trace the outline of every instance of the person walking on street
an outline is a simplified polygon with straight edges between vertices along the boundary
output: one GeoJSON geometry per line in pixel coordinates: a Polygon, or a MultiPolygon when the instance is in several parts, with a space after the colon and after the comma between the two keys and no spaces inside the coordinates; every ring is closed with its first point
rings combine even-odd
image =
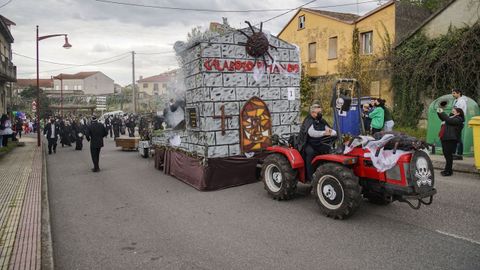
{"type": "MultiPolygon", "coordinates": [[[[458,108],[462,110],[464,114],[464,121],[466,116],[467,110],[467,98],[465,97],[460,89],[453,89],[452,91],[452,95],[455,99],[453,106],[454,108],[458,108]]],[[[460,135],[457,146],[456,151],[454,151],[453,159],[456,160],[463,160],[463,142],[461,137],[460,135]]]]}
{"type": "Polygon", "coordinates": [[[135,127],[136,123],[135,125],[135,120],[133,116],[134,115],[130,115],[126,123],[126,126],[128,130],[129,137],[134,137],[135,127]]]}
{"type": "Polygon", "coordinates": [[[443,108],[438,108],[437,111],[438,116],[444,123],[441,128],[439,135],[442,145],[442,150],[446,161],[445,168],[441,173],[442,176],[451,176],[453,173],[453,155],[457,146],[457,144],[460,139],[464,121],[464,113],[462,109],[458,108],[453,108],[450,116],[443,112],[443,108]]]}
{"type": "Polygon", "coordinates": [[[48,142],[48,154],[52,154],[52,149],[54,154],[55,153],[56,153],[57,142],[60,131],[60,127],[56,124],[55,119],[51,118],[49,123],[45,126],[44,131],[44,136],[45,134],[48,142]]]}
{"type": "Polygon", "coordinates": [[[110,135],[110,138],[114,137],[113,136],[112,127],[112,123],[111,116],[108,116],[105,120],[105,126],[110,135]]]}
{"type": "Polygon", "coordinates": [[[118,116],[114,116],[112,122],[114,137],[114,139],[118,138],[120,135],[120,131],[121,121],[118,116]]]}
{"type": "Polygon", "coordinates": [[[104,145],[103,138],[107,136],[108,134],[107,130],[104,125],[98,122],[96,116],[93,116],[90,125],[87,127],[85,135],[88,142],[90,142],[90,149],[92,161],[94,165],[93,172],[100,172],[99,161],[100,153],[101,149],[104,145]]]}
{"type": "Polygon", "coordinates": [[[72,127],[75,137],[75,150],[82,150],[83,146],[84,128],[84,127],[79,120],[75,120],[72,125],[72,127]]]}
{"type": "Polygon", "coordinates": [[[16,132],[20,139],[22,137],[23,125],[24,125],[23,121],[19,116],[16,120],[16,132]]]}

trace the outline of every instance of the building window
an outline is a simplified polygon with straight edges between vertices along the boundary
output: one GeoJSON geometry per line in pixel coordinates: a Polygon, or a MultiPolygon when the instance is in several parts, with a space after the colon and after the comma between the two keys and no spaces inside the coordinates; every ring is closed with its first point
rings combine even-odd
{"type": "Polygon", "coordinates": [[[77,85],[74,85],[73,88],[73,90],[77,90],[77,85]]]}
{"type": "Polygon", "coordinates": [[[308,56],[309,62],[316,62],[316,42],[312,42],[314,43],[309,43],[308,48],[308,56]]]}
{"type": "Polygon", "coordinates": [[[360,39],[361,53],[362,54],[366,55],[374,53],[373,52],[373,32],[371,31],[369,32],[361,33],[360,39]]]}
{"type": "Polygon", "coordinates": [[[329,38],[329,44],[328,59],[336,59],[337,57],[337,37],[331,37],[333,38],[329,38]]]}
{"type": "Polygon", "coordinates": [[[143,88],[148,88],[148,83],[143,83],[143,88]]]}
{"type": "Polygon", "coordinates": [[[158,83],[154,83],[154,89],[152,90],[157,91],[159,90],[159,86],[158,83]]]}
{"type": "Polygon", "coordinates": [[[82,90],[82,85],[78,85],[78,90],[82,90]]]}
{"type": "Polygon", "coordinates": [[[55,85],[55,90],[60,90],[60,85],[55,85]]]}
{"type": "Polygon", "coordinates": [[[167,88],[167,84],[165,83],[164,82],[162,86],[165,90],[167,88]]]}
{"type": "Polygon", "coordinates": [[[303,15],[304,16],[300,16],[298,20],[298,29],[304,29],[305,27],[305,16],[303,15]]]}
{"type": "Polygon", "coordinates": [[[69,89],[68,85],[64,85],[64,90],[69,90],[69,89]]]}

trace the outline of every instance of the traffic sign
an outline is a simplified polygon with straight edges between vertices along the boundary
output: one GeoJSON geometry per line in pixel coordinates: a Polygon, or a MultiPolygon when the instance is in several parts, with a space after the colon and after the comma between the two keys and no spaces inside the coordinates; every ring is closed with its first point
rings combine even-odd
{"type": "Polygon", "coordinates": [[[107,104],[106,99],[107,99],[106,96],[97,96],[96,99],[96,109],[99,110],[106,110],[106,102],[107,104]]]}

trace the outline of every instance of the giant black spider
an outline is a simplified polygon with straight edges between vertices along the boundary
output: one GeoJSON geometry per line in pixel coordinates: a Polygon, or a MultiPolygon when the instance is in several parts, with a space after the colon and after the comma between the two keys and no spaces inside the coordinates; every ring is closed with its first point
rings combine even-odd
{"type": "Polygon", "coordinates": [[[252,32],[250,36],[241,30],[237,30],[248,38],[246,43],[242,42],[238,42],[239,45],[245,45],[247,54],[255,58],[254,67],[257,63],[257,58],[262,57],[265,64],[265,71],[267,68],[265,53],[269,56],[273,63],[274,59],[268,51],[270,47],[276,50],[279,49],[269,43],[268,39],[262,31],[263,23],[260,23],[260,31],[255,33],[255,30],[248,20],[244,22],[248,25],[252,32]]]}

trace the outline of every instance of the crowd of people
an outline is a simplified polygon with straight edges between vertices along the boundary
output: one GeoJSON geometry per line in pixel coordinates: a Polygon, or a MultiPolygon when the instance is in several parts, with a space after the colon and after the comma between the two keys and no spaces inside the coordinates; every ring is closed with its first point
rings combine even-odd
{"type": "Polygon", "coordinates": [[[139,125],[140,117],[134,114],[119,114],[117,115],[110,115],[105,118],[104,124],[108,131],[111,138],[117,138],[121,135],[125,135],[128,131],[128,137],[135,137],[135,127],[139,125]]]}
{"type": "Polygon", "coordinates": [[[0,118],[0,147],[7,147],[9,139],[12,141],[17,141],[17,137],[20,138],[22,137],[22,134],[27,134],[36,132],[36,122],[34,118],[26,117],[24,120],[20,117],[16,117],[12,120],[9,116],[9,114],[3,114],[0,118]]]}
{"type": "Polygon", "coordinates": [[[363,104],[363,108],[362,117],[365,130],[368,134],[373,135],[376,133],[383,131],[392,131],[394,126],[394,122],[392,114],[390,109],[386,105],[386,100],[378,98],[373,98],[370,103],[363,104]]]}

